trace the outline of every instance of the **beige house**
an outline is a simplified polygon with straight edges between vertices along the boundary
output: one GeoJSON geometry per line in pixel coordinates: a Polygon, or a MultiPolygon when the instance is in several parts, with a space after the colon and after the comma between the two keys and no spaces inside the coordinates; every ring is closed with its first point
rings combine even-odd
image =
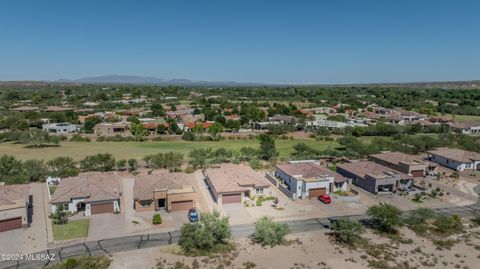
{"type": "Polygon", "coordinates": [[[30,189],[30,185],[5,185],[0,187],[0,232],[2,232],[16,229],[28,227],[31,222],[31,208],[32,196],[29,195],[30,189]]]}
{"type": "Polygon", "coordinates": [[[119,123],[99,123],[94,126],[93,131],[94,129],[94,134],[101,136],[112,136],[125,134],[126,132],[130,130],[130,123],[128,122],[121,122],[119,123]]]}
{"type": "Polygon", "coordinates": [[[433,174],[435,171],[436,166],[429,165],[429,163],[416,156],[403,153],[399,152],[386,152],[382,153],[369,155],[370,160],[382,165],[398,171],[403,173],[411,175],[415,177],[425,177],[426,175],[433,174]]]}
{"type": "Polygon", "coordinates": [[[196,191],[193,186],[194,177],[193,174],[179,173],[172,173],[162,172],[164,173],[138,176],[135,178],[134,193],[134,208],[137,212],[150,211],[154,211],[164,209],[168,211],[178,211],[187,210],[196,206],[196,191]]]}
{"type": "Polygon", "coordinates": [[[51,197],[50,203],[52,212],[56,212],[58,204],[64,206],[64,211],[68,211],[72,213],[82,213],[86,216],[96,214],[120,212],[120,185],[113,173],[108,173],[90,172],[88,173],[83,173],[77,176],[61,179],[55,191],[51,197]]]}
{"type": "Polygon", "coordinates": [[[205,171],[206,180],[214,199],[216,200],[217,204],[228,203],[241,203],[246,198],[253,198],[256,196],[261,196],[266,194],[266,190],[271,186],[264,176],[254,170],[250,166],[244,165],[224,164],[216,168],[210,168],[205,171]]]}

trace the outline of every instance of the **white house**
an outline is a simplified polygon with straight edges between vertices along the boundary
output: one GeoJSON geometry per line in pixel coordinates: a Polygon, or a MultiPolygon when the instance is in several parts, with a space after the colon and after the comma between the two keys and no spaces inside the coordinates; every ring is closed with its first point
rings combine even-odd
{"type": "Polygon", "coordinates": [[[428,159],[431,161],[452,169],[458,171],[471,170],[476,171],[480,171],[480,155],[479,153],[453,148],[439,148],[435,150],[428,151],[428,159]]]}
{"type": "Polygon", "coordinates": [[[303,161],[301,162],[292,162],[284,164],[280,164],[276,166],[275,176],[281,179],[284,184],[288,186],[289,190],[294,193],[297,198],[315,198],[322,194],[328,194],[337,191],[348,191],[348,180],[344,177],[318,164],[314,161],[303,161]]]}
{"type": "Polygon", "coordinates": [[[42,127],[43,130],[52,133],[62,133],[60,134],[74,133],[78,132],[80,129],[77,125],[68,123],[52,123],[48,124],[43,124],[42,127]]]}

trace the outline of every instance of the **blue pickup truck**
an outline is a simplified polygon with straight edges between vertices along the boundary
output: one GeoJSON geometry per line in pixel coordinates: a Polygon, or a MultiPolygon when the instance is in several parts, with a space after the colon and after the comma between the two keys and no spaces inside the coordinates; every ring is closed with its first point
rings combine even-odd
{"type": "Polygon", "coordinates": [[[195,208],[191,208],[190,210],[189,208],[188,214],[188,218],[190,222],[198,222],[200,218],[200,214],[198,210],[195,208]]]}

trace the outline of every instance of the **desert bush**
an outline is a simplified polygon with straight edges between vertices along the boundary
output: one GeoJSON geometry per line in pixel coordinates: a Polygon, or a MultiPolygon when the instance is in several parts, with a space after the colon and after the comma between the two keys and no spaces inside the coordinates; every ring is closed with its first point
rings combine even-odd
{"type": "Polygon", "coordinates": [[[362,235],[364,231],[364,227],[358,222],[347,219],[340,219],[332,224],[331,228],[333,232],[332,233],[334,236],[336,241],[340,243],[346,244],[350,246],[353,246],[359,243],[362,239],[361,235],[362,235]]]}
{"type": "Polygon", "coordinates": [[[261,244],[263,246],[268,245],[272,247],[281,244],[285,241],[285,237],[289,232],[289,227],[285,224],[277,223],[273,222],[271,218],[267,217],[262,217],[256,222],[255,227],[255,231],[252,237],[253,242],[261,244]]]}

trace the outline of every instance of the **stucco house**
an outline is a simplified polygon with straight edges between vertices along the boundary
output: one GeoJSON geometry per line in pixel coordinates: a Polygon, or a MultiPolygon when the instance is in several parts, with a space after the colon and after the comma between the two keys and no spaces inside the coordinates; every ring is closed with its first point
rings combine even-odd
{"type": "Polygon", "coordinates": [[[411,175],[414,177],[423,177],[434,174],[436,166],[429,165],[427,161],[422,160],[422,158],[412,155],[407,154],[400,152],[382,152],[384,153],[373,154],[369,156],[370,160],[382,165],[393,169],[403,173],[411,175]]]}
{"type": "Polygon", "coordinates": [[[51,197],[50,203],[52,212],[56,212],[57,208],[57,205],[64,205],[64,210],[73,213],[82,213],[86,216],[96,214],[120,212],[120,186],[113,173],[101,173],[93,172],[91,173],[84,173],[77,176],[61,179],[58,184],[55,191],[51,197]]]}
{"type": "Polygon", "coordinates": [[[293,162],[284,164],[280,164],[276,166],[275,176],[281,179],[283,183],[287,185],[290,191],[296,194],[296,198],[315,198],[322,194],[330,194],[331,192],[342,191],[348,191],[348,181],[345,177],[330,170],[312,161],[309,162],[293,162]]]}
{"type": "Polygon", "coordinates": [[[480,123],[478,122],[468,122],[462,123],[456,122],[452,122],[448,124],[453,130],[459,133],[477,136],[478,135],[480,135],[480,123]]]}
{"type": "Polygon", "coordinates": [[[407,191],[411,189],[413,185],[413,177],[403,173],[381,165],[371,161],[359,161],[356,162],[337,164],[336,168],[338,173],[348,178],[352,179],[352,183],[374,194],[381,193],[401,191],[407,191]]]}
{"type": "Polygon", "coordinates": [[[170,173],[165,172],[158,174],[143,175],[135,177],[134,191],[134,208],[137,212],[150,211],[154,211],[162,209],[169,211],[178,211],[187,210],[191,208],[196,207],[195,190],[193,186],[194,178],[193,174],[179,173],[170,173]]]}
{"type": "Polygon", "coordinates": [[[48,132],[51,133],[67,134],[70,133],[76,133],[80,131],[80,129],[77,125],[69,123],[52,123],[50,124],[43,124],[42,127],[43,130],[48,132]]]}
{"type": "Polygon", "coordinates": [[[130,130],[130,127],[131,123],[127,122],[119,122],[115,123],[99,123],[95,125],[93,129],[95,134],[97,135],[106,136],[112,136],[125,134],[126,132],[130,130]]]}
{"type": "Polygon", "coordinates": [[[247,165],[223,164],[216,168],[210,168],[205,170],[206,181],[211,193],[217,204],[236,203],[240,203],[247,198],[253,199],[257,196],[261,196],[265,195],[270,185],[270,184],[263,175],[257,172],[247,165]]]}
{"type": "Polygon", "coordinates": [[[2,232],[16,229],[28,227],[31,222],[32,208],[32,203],[33,197],[29,195],[30,189],[29,185],[20,185],[4,185],[0,186],[0,232],[2,232]]]}
{"type": "Polygon", "coordinates": [[[452,169],[458,171],[471,170],[476,171],[480,171],[480,153],[472,152],[454,148],[440,148],[428,151],[428,159],[431,161],[452,169]]]}

